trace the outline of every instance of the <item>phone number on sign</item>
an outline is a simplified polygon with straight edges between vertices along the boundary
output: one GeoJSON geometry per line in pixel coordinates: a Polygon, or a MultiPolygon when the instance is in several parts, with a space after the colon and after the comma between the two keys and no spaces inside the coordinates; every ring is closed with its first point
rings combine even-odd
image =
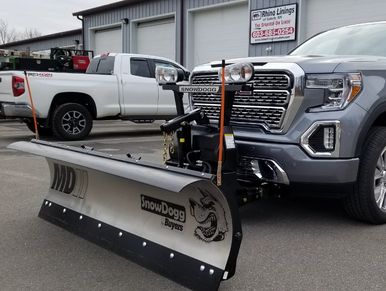
{"type": "Polygon", "coordinates": [[[252,37],[255,38],[266,37],[275,36],[290,35],[294,33],[295,32],[295,28],[293,27],[289,27],[285,28],[280,28],[267,30],[253,31],[252,33],[252,37]]]}

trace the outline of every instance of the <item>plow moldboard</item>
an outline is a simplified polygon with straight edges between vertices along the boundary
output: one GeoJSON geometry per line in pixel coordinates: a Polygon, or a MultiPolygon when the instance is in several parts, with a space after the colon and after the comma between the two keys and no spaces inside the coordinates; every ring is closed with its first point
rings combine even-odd
{"type": "Polygon", "coordinates": [[[30,143],[22,142],[14,143],[8,147],[46,157],[51,173],[50,188],[41,208],[39,216],[116,252],[146,267],[162,274],[181,284],[193,289],[206,290],[216,290],[222,280],[230,278],[234,272],[237,256],[241,241],[241,230],[236,203],[212,183],[213,176],[181,169],[168,168],[137,161],[115,159],[101,153],[43,142],[34,141],[30,143]]]}

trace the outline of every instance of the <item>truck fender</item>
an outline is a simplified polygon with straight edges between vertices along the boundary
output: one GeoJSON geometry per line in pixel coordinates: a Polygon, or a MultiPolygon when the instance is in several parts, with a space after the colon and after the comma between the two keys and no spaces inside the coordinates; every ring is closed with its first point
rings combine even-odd
{"type": "Polygon", "coordinates": [[[357,143],[355,152],[355,156],[360,156],[362,152],[362,149],[369,131],[372,127],[376,125],[381,126],[386,126],[386,103],[384,102],[383,102],[374,107],[369,110],[367,114],[367,118],[364,120],[357,143]]]}
{"type": "Polygon", "coordinates": [[[55,108],[63,104],[68,103],[77,103],[85,106],[90,112],[93,118],[96,119],[97,117],[97,109],[96,104],[93,98],[89,95],[85,93],[79,92],[63,92],[56,94],[53,99],[48,113],[48,119],[49,121],[55,108]]]}

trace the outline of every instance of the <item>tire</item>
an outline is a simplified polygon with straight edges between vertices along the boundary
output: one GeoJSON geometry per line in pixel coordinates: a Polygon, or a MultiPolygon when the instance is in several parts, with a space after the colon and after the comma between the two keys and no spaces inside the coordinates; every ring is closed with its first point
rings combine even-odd
{"type": "MultiPolygon", "coordinates": [[[[38,121],[38,130],[39,136],[43,137],[47,137],[52,136],[53,132],[51,128],[44,126],[42,126],[38,121]]],[[[25,122],[26,125],[29,130],[35,134],[35,130],[34,121],[30,119],[26,119],[25,122]]]]}
{"type": "Polygon", "coordinates": [[[80,140],[86,137],[90,132],[92,128],[93,123],[93,119],[90,113],[86,107],[80,104],[74,103],[67,103],[61,105],[56,108],[52,116],[52,127],[54,135],[58,138],[64,140],[80,140]]]}
{"type": "Polygon", "coordinates": [[[382,224],[386,223],[386,201],[385,197],[386,191],[386,128],[382,127],[375,127],[370,130],[360,158],[360,162],[357,180],[354,189],[353,193],[344,199],[344,206],[347,213],[354,218],[366,222],[374,224],[382,224]]]}

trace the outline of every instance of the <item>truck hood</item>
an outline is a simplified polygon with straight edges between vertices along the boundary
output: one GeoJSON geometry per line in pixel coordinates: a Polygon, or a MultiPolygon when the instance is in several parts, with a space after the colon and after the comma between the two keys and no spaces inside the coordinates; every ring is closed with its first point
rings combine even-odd
{"type": "MultiPolygon", "coordinates": [[[[240,62],[249,62],[257,64],[261,64],[262,66],[266,63],[296,63],[303,69],[305,73],[333,73],[340,64],[355,63],[362,63],[360,64],[369,63],[376,63],[381,62],[386,63],[386,57],[370,56],[294,56],[288,55],[286,56],[258,57],[252,57],[232,59],[227,60],[225,64],[230,64],[240,62]]],[[[209,71],[213,70],[213,68],[221,66],[221,61],[215,61],[210,63],[209,63],[198,66],[193,70],[193,73],[197,71],[209,71]]]]}

